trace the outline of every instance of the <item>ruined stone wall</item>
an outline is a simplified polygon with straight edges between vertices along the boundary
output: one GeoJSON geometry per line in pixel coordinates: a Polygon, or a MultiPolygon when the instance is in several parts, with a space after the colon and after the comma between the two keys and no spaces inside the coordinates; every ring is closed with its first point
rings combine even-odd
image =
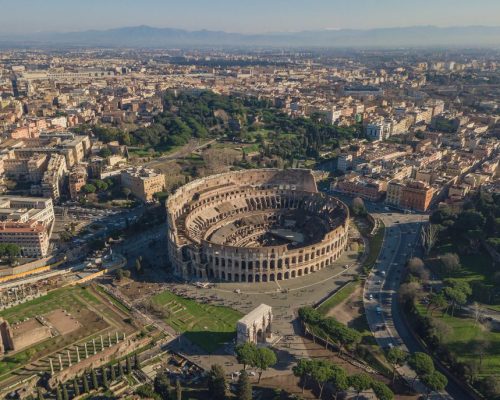
{"type": "MultiPolygon", "coordinates": [[[[101,351],[94,355],[91,355],[87,358],[82,357],[80,362],[76,363],[71,366],[67,367],[61,371],[56,372],[51,378],[49,382],[49,386],[54,389],[58,384],[65,382],[77,375],[81,375],[86,370],[96,368],[113,360],[121,358],[138,349],[147,345],[151,340],[151,338],[147,337],[140,339],[136,338],[129,338],[101,351]]],[[[58,369],[58,363],[54,358],[54,368],[58,369]]]]}

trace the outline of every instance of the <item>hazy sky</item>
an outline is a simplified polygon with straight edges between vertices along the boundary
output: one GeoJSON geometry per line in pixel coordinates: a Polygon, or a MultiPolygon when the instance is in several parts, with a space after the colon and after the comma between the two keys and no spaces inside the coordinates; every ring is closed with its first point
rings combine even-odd
{"type": "Polygon", "coordinates": [[[239,32],[295,31],[317,29],[392,27],[419,25],[453,26],[462,25],[500,25],[500,0],[0,0],[0,33],[13,33],[47,31],[70,31],[90,29],[103,29],[126,26],[149,25],[159,27],[171,27],[192,30],[206,29],[239,32]]]}

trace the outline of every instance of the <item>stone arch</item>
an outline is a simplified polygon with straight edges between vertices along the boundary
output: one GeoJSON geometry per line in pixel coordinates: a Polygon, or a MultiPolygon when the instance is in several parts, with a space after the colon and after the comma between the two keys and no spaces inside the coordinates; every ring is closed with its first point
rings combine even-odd
{"type": "Polygon", "coordinates": [[[285,280],[289,279],[289,275],[290,275],[288,271],[286,273],[285,271],[284,278],[285,280]]]}
{"type": "Polygon", "coordinates": [[[262,274],[262,282],[267,282],[268,280],[267,274],[262,274]]]}
{"type": "Polygon", "coordinates": [[[273,273],[271,273],[269,279],[271,281],[275,281],[275,274],[273,273]]]}
{"type": "Polygon", "coordinates": [[[234,280],[235,282],[239,282],[240,281],[239,277],[240,278],[238,273],[235,273],[234,276],[234,280]]]}
{"type": "Polygon", "coordinates": [[[310,268],[306,267],[304,269],[304,275],[308,274],[309,273],[309,269],[310,268]]]}
{"type": "Polygon", "coordinates": [[[257,274],[255,276],[255,282],[260,282],[260,276],[261,275],[257,274]]]}
{"type": "Polygon", "coordinates": [[[253,282],[253,275],[249,274],[251,275],[248,275],[248,282],[251,283],[253,282]]]}
{"type": "Polygon", "coordinates": [[[277,276],[277,280],[282,280],[282,273],[280,272],[278,272],[277,276]]]}
{"type": "Polygon", "coordinates": [[[297,271],[293,270],[291,272],[291,277],[294,278],[296,277],[296,272],[297,271]]]}
{"type": "Polygon", "coordinates": [[[221,279],[224,280],[226,279],[225,273],[223,270],[221,273],[221,279]]]}

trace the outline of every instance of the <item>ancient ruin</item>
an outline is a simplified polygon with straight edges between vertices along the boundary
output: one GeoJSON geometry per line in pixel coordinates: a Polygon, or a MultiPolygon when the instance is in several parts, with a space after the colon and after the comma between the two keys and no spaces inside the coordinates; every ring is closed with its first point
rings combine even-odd
{"type": "Polygon", "coordinates": [[[298,169],[283,170],[273,169],[239,171],[215,175],[190,182],[176,191],[167,201],[169,257],[176,274],[184,278],[209,279],[238,282],[265,282],[297,278],[321,269],[337,260],[347,245],[349,211],[346,205],[337,199],[317,191],[316,182],[310,170],[298,169]]]}
{"type": "Polygon", "coordinates": [[[272,338],[272,322],[273,316],[271,307],[262,303],[256,308],[242,318],[237,323],[237,343],[240,344],[249,342],[256,344],[262,344],[270,342],[272,338]]]}

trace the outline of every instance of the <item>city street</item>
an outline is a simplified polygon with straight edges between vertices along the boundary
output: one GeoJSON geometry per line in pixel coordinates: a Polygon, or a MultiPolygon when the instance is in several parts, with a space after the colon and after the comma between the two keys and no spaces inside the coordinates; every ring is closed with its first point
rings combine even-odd
{"type": "MultiPolygon", "coordinates": [[[[385,349],[398,346],[410,353],[425,351],[415,339],[404,320],[398,299],[398,290],[406,262],[409,258],[420,255],[419,235],[422,224],[428,219],[428,215],[414,214],[405,214],[398,212],[391,212],[384,210],[380,207],[371,207],[367,207],[374,217],[383,221],[386,228],[383,246],[376,264],[365,282],[363,299],[368,323],[379,345],[385,349]]],[[[433,394],[432,398],[457,399],[469,399],[467,395],[462,392],[461,388],[452,381],[450,381],[445,391],[433,394]]],[[[416,374],[407,366],[398,367],[398,372],[404,377],[407,382],[412,383],[416,374]]],[[[415,389],[422,393],[426,393],[427,389],[417,380],[414,385],[415,389]]]]}

